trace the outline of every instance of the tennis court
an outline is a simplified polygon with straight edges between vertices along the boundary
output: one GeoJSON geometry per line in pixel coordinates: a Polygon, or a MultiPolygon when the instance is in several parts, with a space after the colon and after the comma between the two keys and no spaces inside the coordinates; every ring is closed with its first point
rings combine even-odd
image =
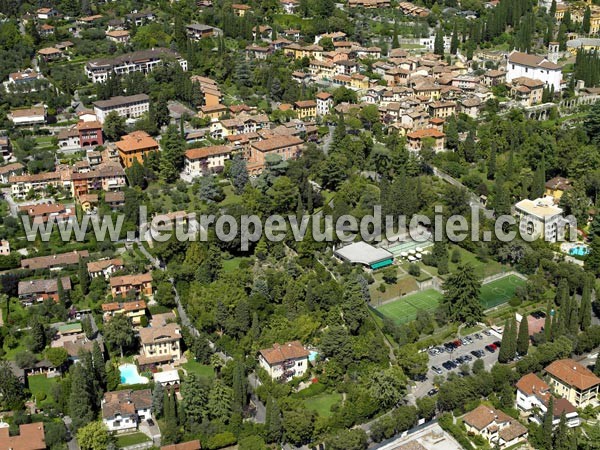
{"type": "Polygon", "coordinates": [[[403,323],[415,320],[418,309],[432,311],[436,309],[442,297],[441,293],[433,289],[429,289],[423,291],[408,295],[397,300],[386,304],[376,309],[382,314],[397,323],[403,323]]]}
{"type": "Polygon", "coordinates": [[[425,250],[433,245],[432,241],[427,241],[423,242],[409,241],[397,243],[393,243],[389,246],[386,249],[393,254],[396,259],[403,253],[407,253],[418,248],[425,250]]]}
{"type": "MultiPolygon", "coordinates": [[[[441,301],[443,294],[433,289],[426,290],[405,296],[376,308],[378,312],[399,324],[408,322],[414,320],[419,309],[431,311],[435,310],[441,301]]],[[[507,302],[513,297],[518,286],[524,286],[526,281],[519,277],[514,275],[509,275],[481,286],[480,301],[485,311],[486,310],[507,302]]]]}
{"type": "Polygon", "coordinates": [[[526,281],[521,278],[514,275],[509,275],[486,284],[482,285],[480,299],[484,309],[489,309],[509,301],[515,294],[517,287],[525,285],[526,281]]]}

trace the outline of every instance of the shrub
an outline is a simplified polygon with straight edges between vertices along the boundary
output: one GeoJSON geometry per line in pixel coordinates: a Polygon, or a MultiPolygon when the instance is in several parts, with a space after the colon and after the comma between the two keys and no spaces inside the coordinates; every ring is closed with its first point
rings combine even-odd
{"type": "Polygon", "coordinates": [[[461,258],[461,256],[460,252],[458,248],[455,248],[452,252],[451,257],[451,261],[456,264],[460,262],[461,258]]]}
{"type": "Polygon", "coordinates": [[[419,277],[421,273],[421,271],[420,267],[416,264],[410,264],[408,268],[408,273],[413,276],[415,277],[419,277]]]}
{"type": "Polygon", "coordinates": [[[512,307],[517,307],[521,305],[522,301],[517,297],[512,297],[509,301],[509,305],[512,307]]]}
{"type": "Polygon", "coordinates": [[[383,271],[383,280],[388,284],[395,284],[397,280],[397,270],[395,267],[391,267],[386,269],[383,271]]]}
{"type": "Polygon", "coordinates": [[[386,285],[383,283],[382,283],[378,286],[378,290],[382,293],[386,292],[386,285]]]}

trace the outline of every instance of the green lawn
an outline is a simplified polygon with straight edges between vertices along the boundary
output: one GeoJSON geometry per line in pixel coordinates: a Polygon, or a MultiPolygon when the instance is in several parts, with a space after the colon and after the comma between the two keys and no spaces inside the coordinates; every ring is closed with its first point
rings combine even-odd
{"type": "Polygon", "coordinates": [[[135,433],[117,436],[117,448],[121,448],[138,444],[144,443],[150,441],[149,437],[143,433],[139,432],[135,433]]]}
{"type": "Polygon", "coordinates": [[[241,203],[242,197],[234,192],[233,187],[230,185],[227,185],[223,186],[223,191],[225,195],[225,197],[223,201],[218,205],[222,206],[228,206],[241,203]]]}
{"type": "Polygon", "coordinates": [[[510,275],[483,285],[481,289],[481,302],[485,310],[494,307],[507,302],[513,297],[518,286],[525,286],[526,281],[514,275],[510,275]]]}
{"type": "Polygon", "coordinates": [[[454,249],[458,249],[461,257],[459,263],[449,263],[449,268],[450,272],[455,271],[459,264],[463,264],[467,263],[474,267],[475,273],[479,279],[483,279],[489,276],[497,274],[509,269],[496,261],[489,259],[484,262],[478,259],[476,255],[460,247],[453,245],[449,246],[449,256],[451,256],[454,249]]]}
{"type": "Polygon", "coordinates": [[[48,378],[44,375],[35,375],[33,376],[29,376],[28,379],[29,388],[34,398],[38,398],[40,394],[45,394],[46,398],[51,397],[51,390],[53,385],[57,383],[61,379],[58,377],[48,378]]]}
{"type": "Polygon", "coordinates": [[[436,309],[442,297],[441,293],[433,289],[430,289],[408,295],[397,300],[386,304],[378,308],[377,311],[390,318],[397,323],[404,323],[415,319],[419,309],[432,311],[436,309]]]}
{"type": "Polygon", "coordinates": [[[415,279],[411,276],[399,273],[398,281],[392,285],[386,284],[383,280],[383,269],[374,273],[375,282],[370,287],[371,303],[375,306],[382,302],[384,302],[416,290],[417,286],[415,279]],[[383,284],[385,285],[386,291],[384,292],[379,291],[378,287],[383,284]]]}
{"type": "Polygon", "coordinates": [[[236,257],[228,260],[224,260],[222,266],[223,264],[223,271],[226,272],[230,272],[239,268],[239,264],[243,261],[248,259],[249,258],[236,257]]]}
{"type": "Polygon", "coordinates": [[[304,403],[307,409],[317,412],[320,416],[325,417],[329,417],[332,415],[331,408],[332,406],[341,402],[342,400],[342,395],[338,393],[331,393],[329,394],[323,394],[312,397],[304,400],[304,403]]]}
{"type": "Polygon", "coordinates": [[[205,365],[201,364],[193,360],[191,360],[181,366],[190,373],[193,373],[201,377],[208,378],[214,378],[214,371],[213,367],[209,365],[205,365]]]}

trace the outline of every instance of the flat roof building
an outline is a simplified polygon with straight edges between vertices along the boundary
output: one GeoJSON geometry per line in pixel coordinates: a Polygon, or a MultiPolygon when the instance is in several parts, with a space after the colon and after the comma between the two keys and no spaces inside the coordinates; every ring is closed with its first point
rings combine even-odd
{"type": "Polygon", "coordinates": [[[361,241],[362,242],[355,242],[340,248],[334,251],[334,255],[340,259],[355,264],[360,264],[366,266],[371,269],[377,269],[391,265],[393,262],[393,254],[387,250],[377,247],[361,241]]]}

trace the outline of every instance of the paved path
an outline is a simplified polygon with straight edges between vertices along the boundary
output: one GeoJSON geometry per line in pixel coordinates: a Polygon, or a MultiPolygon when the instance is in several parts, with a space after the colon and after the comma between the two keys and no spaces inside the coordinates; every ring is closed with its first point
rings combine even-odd
{"type": "MultiPolygon", "coordinates": [[[[168,279],[172,286],[177,307],[178,314],[180,318],[182,325],[188,328],[193,336],[200,336],[199,332],[190,319],[182,304],[177,290],[175,286],[175,279],[170,275],[168,279]]],[[[256,407],[256,413],[254,419],[257,423],[265,423],[266,415],[266,407],[253,392],[251,392],[251,399],[256,407]]],[[[137,238],[136,241],[141,252],[151,263],[157,270],[165,271],[165,267],[159,259],[155,258],[151,255],[140,241],[137,238]]],[[[216,346],[213,342],[209,340],[209,346],[219,357],[225,363],[234,359],[222,351],[216,351],[216,346]]],[[[253,391],[260,383],[254,373],[250,373],[248,376],[249,387],[253,391]]]]}

